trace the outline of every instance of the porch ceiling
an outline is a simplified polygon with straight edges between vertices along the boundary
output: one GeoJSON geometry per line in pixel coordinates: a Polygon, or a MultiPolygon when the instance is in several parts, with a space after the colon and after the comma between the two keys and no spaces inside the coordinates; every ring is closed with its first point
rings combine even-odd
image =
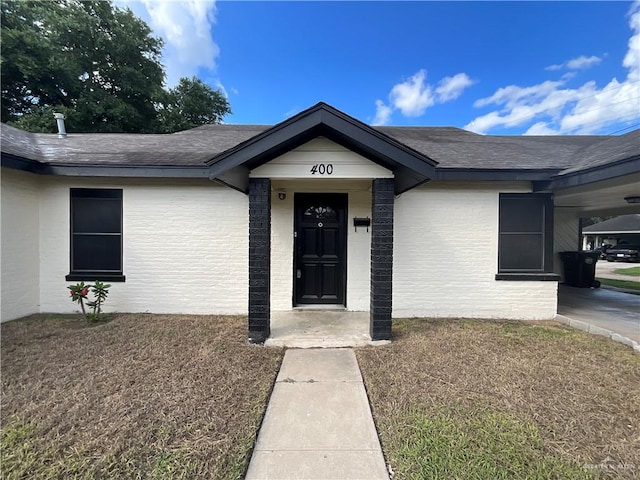
{"type": "Polygon", "coordinates": [[[640,204],[629,204],[623,198],[630,196],[640,196],[640,173],[631,174],[584,185],[554,190],[555,207],[572,208],[589,215],[620,215],[634,213],[640,213],[640,204]]]}

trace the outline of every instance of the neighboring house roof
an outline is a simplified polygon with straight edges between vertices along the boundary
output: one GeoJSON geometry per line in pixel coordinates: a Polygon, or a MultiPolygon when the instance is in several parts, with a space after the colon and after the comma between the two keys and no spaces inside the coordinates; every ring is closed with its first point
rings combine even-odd
{"type": "Polygon", "coordinates": [[[624,215],[612,218],[584,228],[582,229],[583,234],[588,234],[592,235],[599,234],[635,233],[640,233],[640,214],[630,214],[628,215],[624,215]]]}
{"type": "Polygon", "coordinates": [[[174,134],[69,134],[62,140],[55,134],[32,134],[1,124],[2,164],[39,173],[55,174],[137,176],[161,172],[161,176],[189,176],[206,177],[220,169],[218,163],[232,165],[242,158],[259,159],[250,163],[254,165],[317,135],[325,136],[379,163],[394,164],[396,156],[404,157],[419,174],[415,184],[425,179],[427,172],[435,171],[427,177],[436,179],[519,180],[537,181],[536,190],[548,190],[555,186],[573,186],[577,182],[598,179],[592,172],[614,165],[620,165],[616,175],[640,171],[640,130],[619,136],[504,136],[480,135],[453,127],[371,127],[324,103],[320,103],[275,126],[237,125],[207,125],[174,134]]]}

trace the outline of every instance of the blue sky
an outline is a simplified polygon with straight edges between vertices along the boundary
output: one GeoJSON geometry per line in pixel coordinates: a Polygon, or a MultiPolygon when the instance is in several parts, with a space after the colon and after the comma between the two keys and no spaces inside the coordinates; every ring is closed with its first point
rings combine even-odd
{"type": "Polygon", "coordinates": [[[254,124],[275,124],[321,100],[367,123],[390,125],[454,126],[488,134],[599,134],[624,133],[640,125],[640,1],[633,2],[340,2],[267,2],[175,0],[118,0],[117,5],[127,5],[165,41],[163,60],[167,69],[167,85],[174,85],[179,77],[195,75],[227,94],[233,111],[225,123],[254,124]]]}

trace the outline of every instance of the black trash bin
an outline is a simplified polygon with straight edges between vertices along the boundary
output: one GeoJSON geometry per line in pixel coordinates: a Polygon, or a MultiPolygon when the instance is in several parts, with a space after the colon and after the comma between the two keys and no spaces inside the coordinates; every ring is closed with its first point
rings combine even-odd
{"type": "Polygon", "coordinates": [[[600,252],[596,251],[565,251],[559,253],[564,265],[564,283],[571,286],[582,288],[596,288],[600,287],[600,282],[595,279],[595,271],[600,252]]]}

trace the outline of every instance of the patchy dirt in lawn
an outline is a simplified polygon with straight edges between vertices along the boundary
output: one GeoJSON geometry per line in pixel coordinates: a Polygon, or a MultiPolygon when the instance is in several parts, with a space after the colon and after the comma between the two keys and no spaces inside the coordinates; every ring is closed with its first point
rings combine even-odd
{"type": "MultiPolygon", "coordinates": [[[[415,431],[407,419],[418,418],[433,430],[444,417],[451,419],[451,411],[469,415],[479,412],[476,418],[464,422],[475,426],[481,418],[505,417],[504,423],[512,422],[531,430],[532,438],[541,438],[541,450],[536,455],[551,455],[542,459],[542,463],[557,459],[579,468],[576,479],[586,475],[640,478],[640,356],[624,345],[549,322],[538,323],[461,320],[435,320],[413,319],[394,321],[393,342],[388,346],[357,349],[357,355],[387,459],[399,473],[395,478],[422,478],[412,462],[403,456],[407,449],[407,429],[415,431]]],[[[523,459],[524,476],[507,474],[507,478],[539,478],[524,465],[531,460],[523,459]]],[[[499,450],[496,456],[480,457],[480,462],[501,457],[499,450]]],[[[474,438],[467,429],[465,441],[474,438]]],[[[448,443],[448,454],[456,448],[448,443]]]]}
{"type": "Polygon", "coordinates": [[[218,316],[139,315],[114,315],[108,323],[89,325],[77,317],[43,315],[3,324],[1,328],[1,356],[2,390],[1,401],[3,478],[241,478],[244,474],[276,374],[284,351],[248,345],[246,338],[246,318],[218,316]]]}

